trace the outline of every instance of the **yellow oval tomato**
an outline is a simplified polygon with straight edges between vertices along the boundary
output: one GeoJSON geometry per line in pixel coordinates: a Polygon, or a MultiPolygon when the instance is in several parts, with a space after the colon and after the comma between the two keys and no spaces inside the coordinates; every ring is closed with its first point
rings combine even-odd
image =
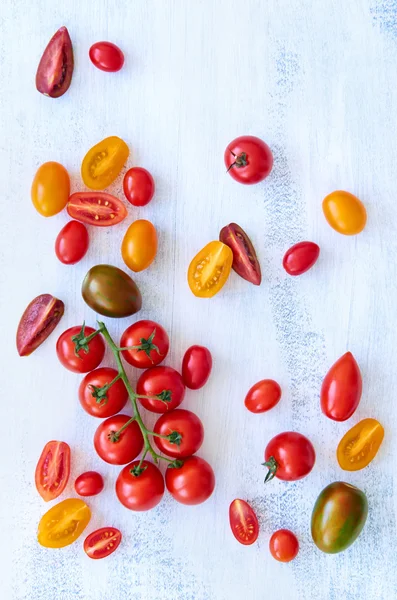
{"type": "Polygon", "coordinates": [[[127,230],[123,239],[121,249],[122,257],[125,263],[132,271],[137,272],[144,270],[152,263],[155,258],[157,251],[157,235],[155,227],[150,221],[144,220],[137,220],[131,224],[127,230]]]}
{"type": "Polygon", "coordinates": [[[74,498],[70,498],[60,502],[48,510],[41,519],[38,528],[38,541],[42,546],[50,548],[61,548],[71,544],[80,536],[89,522],[91,517],[91,510],[83,500],[74,498]]]}
{"type": "Polygon", "coordinates": [[[345,235],[354,235],[360,233],[364,228],[366,224],[367,216],[366,210],[364,205],[357,197],[350,193],[345,191],[335,191],[324,198],[322,206],[325,217],[330,226],[338,232],[345,235]]]}
{"type": "Polygon", "coordinates": [[[348,471],[355,471],[360,470],[367,466],[373,459],[376,455],[383,440],[384,434],[384,430],[381,424],[377,420],[370,418],[362,420],[354,426],[344,435],[339,444],[337,450],[337,459],[341,468],[348,471]]]}
{"type": "Polygon", "coordinates": [[[60,163],[54,162],[46,162],[40,166],[33,180],[31,191],[31,196],[33,204],[36,209],[42,216],[49,217],[58,213],[64,209],[68,201],[70,193],[70,180],[68,172],[60,163]]]}
{"type": "Polygon", "coordinates": [[[231,269],[233,261],[233,254],[231,249],[226,245],[219,241],[213,241],[206,245],[193,259],[190,264],[188,272],[188,280],[189,286],[194,295],[198,297],[208,298],[212,297],[220,291],[228,279],[231,269]]]}
{"type": "Polygon", "coordinates": [[[82,179],[87,187],[96,190],[102,190],[111,184],[119,174],[129,155],[129,149],[126,143],[120,138],[116,136],[111,136],[103,140],[94,146],[88,151],[83,160],[81,170],[82,179]]]}

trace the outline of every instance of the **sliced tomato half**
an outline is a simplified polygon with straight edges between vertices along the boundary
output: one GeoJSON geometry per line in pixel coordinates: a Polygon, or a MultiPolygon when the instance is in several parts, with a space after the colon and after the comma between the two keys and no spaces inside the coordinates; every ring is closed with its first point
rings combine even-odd
{"type": "Polygon", "coordinates": [[[109,527],[104,527],[93,532],[84,540],[84,550],[89,557],[93,559],[99,559],[107,557],[117,549],[122,539],[122,534],[117,528],[109,527]]]}
{"type": "Polygon", "coordinates": [[[35,482],[37,490],[41,496],[45,501],[49,501],[58,497],[64,490],[69,478],[70,470],[70,448],[68,444],[64,442],[54,441],[50,441],[45,445],[36,467],[35,476],[35,482]]]}
{"type": "Polygon", "coordinates": [[[235,499],[231,504],[229,510],[230,527],[235,538],[243,545],[251,545],[257,540],[259,532],[259,527],[258,520],[255,513],[249,504],[245,501],[241,499],[235,499]]]}
{"type": "Polygon", "coordinates": [[[103,192],[77,192],[70,196],[67,206],[67,212],[73,218],[84,223],[96,226],[103,227],[111,226],[120,223],[127,215],[127,210],[123,203],[113,195],[103,192]]]}

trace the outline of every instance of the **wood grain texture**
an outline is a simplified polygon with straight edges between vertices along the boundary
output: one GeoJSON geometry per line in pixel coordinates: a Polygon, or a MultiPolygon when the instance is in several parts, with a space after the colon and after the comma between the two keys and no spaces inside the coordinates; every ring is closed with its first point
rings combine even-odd
{"type": "MultiPolygon", "coordinates": [[[[0,9],[0,155],[2,211],[0,238],[3,376],[3,455],[0,475],[2,600],[172,600],[312,600],[391,600],[397,597],[396,522],[396,373],[395,346],[397,275],[396,194],[397,140],[397,2],[393,0],[267,0],[156,0],[102,0],[56,4],[47,0],[3,0],[0,9]],[[62,369],[55,356],[56,333],[28,359],[19,359],[14,348],[14,334],[21,312],[34,296],[47,291],[65,300],[66,314],[58,331],[81,322],[95,323],[95,316],[80,299],[81,280],[90,266],[103,262],[123,267],[119,246],[126,226],[93,232],[88,256],[74,268],[59,264],[53,250],[55,236],[68,219],[64,213],[46,221],[33,210],[29,197],[32,178],[40,163],[55,159],[69,168],[75,190],[81,189],[79,166],[87,149],[107,135],[120,135],[132,149],[130,164],[142,165],[152,172],[158,186],[154,202],[140,210],[130,207],[128,221],[141,217],[151,219],[159,230],[159,253],[153,267],[137,276],[145,304],[140,316],[158,320],[170,331],[172,349],[168,364],[179,368],[184,350],[193,343],[206,344],[214,354],[214,375],[202,391],[187,393],[186,407],[195,410],[205,424],[206,438],[200,454],[213,464],[218,480],[213,499],[195,509],[178,505],[168,497],[150,514],[132,514],[117,503],[113,488],[118,469],[107,466],[93,454],[92,437],[98,422],[82,412],[76,394],[80,378],[62,369]],[[57,553],[37,546],[36,524],[47,508],[34,489],[33,471],[42,447],[49,439],[63,439],[73,447],[73,472],[65,497],[73,494],[72,481],[83,470],[98,469],[106,476],[106,491],[90,501],[94,515],[88,531],[110,523],[123,531],[124,542],[110,560],[94,562],[86,558],[80,542],[57,553]],[[251,235],[263,267],[264,281],[258,290],[233,274],[223,292],[209,302],[194,298],[186,285],[186,270],[191,257],[230,221],[237,222],[251,235]],[[341,479],[357,485],[368,494],[370,510],[367,526],[359,539],[345,554],[324,556],[312,544],[309,529],[311,509],[319,492],[329,482],[341,479]],[[275,433],[295,428],[313,439],[318,459],[310,478],[289,485],[276,480],[264,490],[261,462],[266,443],[275,433]],[[349,348],[363,371],[364,393],[359,409],[347,424],[330,423],[319,412],[319,388],[327,368],[349,348]],[[58,101],[45,98],[36,92],[33,78],[42,51],[54,31],[64,23],[69,29],[75,49],[75,73],[70,91],[58,101]],[[229,140],[246,132],[261,136],[274,150],[275,168],[264,184],[242,187],[224,174],[223,151],[229,140]],[[346,475],[335,463],[335,444],[350,426],[365,417],[376,417],[385,425],[386,439],[374,463],[367,470],[346,475]],[[321,198],[335,189],[347,189],[362,198],[368,210],[368,226],[357,238],[343,238],[328,227],[321,212],[321,198]],[[237,545],[228,528],[228,505],[235,496],[247,499],[257,509],[262,529],[258,542],[250,548],[237,545]],[[289,278],[280,267],[285,249],[304,238],[318,242],[322,252],[317,266],[301,278],[289,278]],[[267,415],[251,415],[242,403],[249,386],[267,376],[279,381],[284,392],[280,404],[267,415]],[[88,47],[102,38],[120,45],[126,56],[125,68],[115,75],[97,71],[88,60],[88,47]],[[295,530],[302,544],[298,559],[288,567],[274,562],[267,551],[270,533],[282,526],[295,530]]],[[[109,321],[110,332],[117,338],[131,320],[109,321]]],[[[111,189],[121,195],[120,178],[111,189]]]]}

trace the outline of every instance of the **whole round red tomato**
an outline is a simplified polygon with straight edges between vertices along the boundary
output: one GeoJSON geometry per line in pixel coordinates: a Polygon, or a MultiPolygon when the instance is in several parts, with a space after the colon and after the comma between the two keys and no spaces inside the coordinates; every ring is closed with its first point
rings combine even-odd
{"type": "Polygon", "coordinates": [[[184,399],[185,391],[185,386],[181,376],[174,368],[163,366],[156,366],[144,372],[140,377],[137,383],[137,390],[138,397],[143,407],[152,412],[157,413],[166,413],[178,407],[184,399]]]}
{"type": "Polygon", "coordinates": [[[184,356],[182,366],[182,375],[185,385],[190,389],[199,389],[205,385],[210,375],[212,368],[212,357],[210,352],[206,347],[195,345],[187,349],[184,356]]]}
{"type": "Polygon", "coordinates": [[[106,557],[113,553],[118,547],[122,538],[122,534],[117,528],[111,527],[104,527],[93,532],[84,540],[84,550],[89,557],[93,559],[101,559],[106,557]]]}
{"type": "Polygon", "coordinates": [[[161,500],[163,496],[165,487],[163,477],[159,469],[153,463],[144,460],[139,468],[139,461],[135,461],[125,466],[120,473],[116,481],[116,493],[119,500],[126,508],[135,511],[145,511],[154,508],[161,500]]]}
{"type": "Polygon", "coordinates": [[[106,389],[118,375],[118,371],[112,368],[102,367],[88,373],[82,381],[79,387],[79,400],[84,410],[89,414],[96,417],[103,418],[112,416],[121,411],[124,407],[128,399],[128,393],[123,382],[120,378],[107,389],[106,389]]]}
{"type": "Polygon", "coordinates": [[[64,367],[71,371],[78,373],[86,373],[97,368],[102,361],[105,353],[105,345],[101,334],[97,334],[91,340],[87,341],[90,335],[94,333],[94,329],[83,325],[70,328],[63,333],[58,339],[56,346],[56,350],[58,358],[64,367]]]}
{"type": "Polygon", "coordinates": [[[63,227],[56,238],[55,247],[55,251],[58,259],[64,264],[74,264],[80,261],[84,256],[88,250],[89,240],[88,232],[84,224],[77,221],[72,220],[63,227]]]}
{"type": "Polygon", "coordinates": [[[253,386],[251,387],[246,396],[245,401],[245,405],[248,410],[253,413],[262,413],[267,411],[274,407],[280,401],[281,395],[281,389],[278,383],[271,379],[266,379],[258,382],[253,386]]]}
{"type": "Polygon", "coordinates": [[[344,421],[351,417],[357,408],[361,398],[362,390],[362,379],[359,367],[351,352],[347,352],[331,367],[324,379],[321,390],[321,408],[324,414],[331,419],[337,421],[344,421]]]}
{"type": "Polygon", "coordinates": [[[148,320],[141,320],[128,327],[122,335],[120,342],[121,348],[130,348],[122,351],[122,356],[128,363],[137,368],[144,369],[155,366],[162,362],[168,354],[169,348],[169,338],[167,333],[163,327],[154,321],[148,320]]]}
{"type": "Polygon", "coordinates": [[[97,453],[105,462],[116,465],[123,465],[133,460],[139,455],[143,448],[144,440],[138,423],[134,421],[126,425],[130,418],[128,415],[119,414],[109,418],[102,422],[97,429],[94,436],[94,446],[97,453]],[[119,432],[125,425],[126,427],[119,434],[119,432]]]}
{"type": "Polygon", "coordinates": [[[116,72],[120,70],[124,63],[124,54],[115,44],[106,41],[102,41],[93,44],[89,51],[89,57],[93,64],[100,70],[108,72],[116,72]]]}
{"type": "Polygon", "coordinates": [[[161,416],[157,421],[154,427],[154,432],[159,435],[166,436],[172,436],[168,439],[154,436],[154,440],[158,448],[166,455],[177,458],[182,458],[190,456],[198,451],[203,442],[204,436],[204,428],[200,419],[193,412],[182,409],[177,409],[161,416]]]}
{"type": "Polygon", "coordinates": [[[225,151],[224,158],[225,164],[230,175],[237,181],[244,184],[254,184],[259,182],[266,178],[271,172],[273,164],[273,156],[271,150],[268,145],[259,138],[254,136],[242,136],[233,140],[227,147],[225,151]]]}
{"type": "Polygon", "coordinates": [[[318,245],[313,242],[308,241],[304,241],[296,244],[289,248],[283,258],[283,266],[287,273],[292,276],[297,276],[302,274],[310,269],[314,265],[318,258],[320,253],[320,249],[318,245]]]}
{"type": "Polygon", "coordinates": [[[124,177],[123,184],[124,193],[128,201],[135,206],[145,206],[151,201],[155,192],[155,183],[153,177],[146,169],[139,167],[133,167],[127,171],[124,177]]]}
{"type": "Polygon", "coordinates": [[[210,497],[215,487],[215,476],[212,467],[203,459],[195,455],[184,460],[182,467],[168,467],[165,476],[167,488],[175,500],[183,504],[190,505],[194,505],[202,503],[210,497]]]}
{"type": "Polygon", "coordinates": [[[299,551],[299,542],[295,535],[290,530],[284,529],[280,529],[271,536],[269,543],[269,548],[273,558],[280,562],[290,562],[296,557],[299,551]]]}
{"type": "Polygon", "coordinates": [[[313,467],[315,462],[315,451],[313,446],[309,440],[301,434],[296,432],[285,432],[275,436],[268,444],[265,450],[265,461],[264,465],[268,467],[269,471],[264,482],[271,480],[275,476],[284,481],[295,481],[304,477],[309,474],[313,467]]]}
{"type": "Polygon", "coordinates": [[[87,471],[78,476],[74,484],[75,490],[77,494],[84,497],[96,495],[102,491],[104,487],[104,483],[103,478],[99,472],[93,471],[87,471]]]}

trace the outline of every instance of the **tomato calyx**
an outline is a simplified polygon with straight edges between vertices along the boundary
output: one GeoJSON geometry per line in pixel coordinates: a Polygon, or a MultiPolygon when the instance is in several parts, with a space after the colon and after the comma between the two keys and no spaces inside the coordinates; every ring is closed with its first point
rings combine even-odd
{"type": "Polygon", "coordinates": [[[172,461],[171,461],[167,467],[167,468],[172,469],[177,469],[181,468],[184,464],[184,461],[180,459],[176,459],[172,461]]]}
{"type": "Polygon", "coordinates": [[[92,384],[88,385],[91,391],[91,395],[96,399],[96,404],[103,405],[107,404],[108,400],[107,391],[121,378],[119,373],[112,381],[108,383],[101,387],[96,386],[92,384]]]}
{"type": "Polygon", "coordinates": [[[156,351],[159,356],[163,356],[160,351],[157,345],[153,344],[153,340],[156,334],[156,329],[154,329],[150,336],[146,339],[142,337],[140,340],[140,344],[138,345],[119,348],[120,351],[135,350],[139,352],[143,351],[151,361],[154,365],[154,362],[150,355],[152,351],[156,351]]]}
{"type": "Polygon", "coordinates": [[[112,443],[116,443],[119,441],[121,433],[133,422],[137,419],[133,417],[132,417],[117,431],[111,430],[113,431],[110,431],[107,437],[112,443]]]}
{"type": "Polygon", "coordinates": [[[71,338],[74,343],[75,347],[75,355],[81,358],[79,355],[80,350],[83,350],[85,354],[89,354],[89,343],[94,337],[100,333],[100,330],[97,330],[88,336],[85,336],[85,322],[83,322],[80,332],[76,335],[71,338]]]}
{"type": "Polygon", "coordinates": [[[183,437],[181,433],[177,431],[173,431],[167,436],[166,437],[171,444],[174,444],[178,446],[179,447],[181,443],[183,437]]]}
{"type": "Polygon", "coordinates": [[[235,159],[233,163],[228,167],[227,172],[229,172],[232,168],[236,167],[239,168],[247,166],[248,162],[247,159],[247,155],[244,151],[238,155],[237,155],[233,152],[230,150],[231,153],[235,159]]]}
{"type": "Polygon", "coordinates": [[[131,468],[130,473],[135,477],[139,477],[147,468],[146,466],[142,466],[141,464],[142,460],[139,464],[133,466],[135,467],[131,468]]]}
{"type": "Polygon", "coordinates": [[[262,466],[264,466],[268,468],[268,473],[267,473],[265,478],[264,483],[266,483],[272,480],[275,476],[279,465],[273,456],[272,456],[264,463],[262,463],[262,466]]]}

